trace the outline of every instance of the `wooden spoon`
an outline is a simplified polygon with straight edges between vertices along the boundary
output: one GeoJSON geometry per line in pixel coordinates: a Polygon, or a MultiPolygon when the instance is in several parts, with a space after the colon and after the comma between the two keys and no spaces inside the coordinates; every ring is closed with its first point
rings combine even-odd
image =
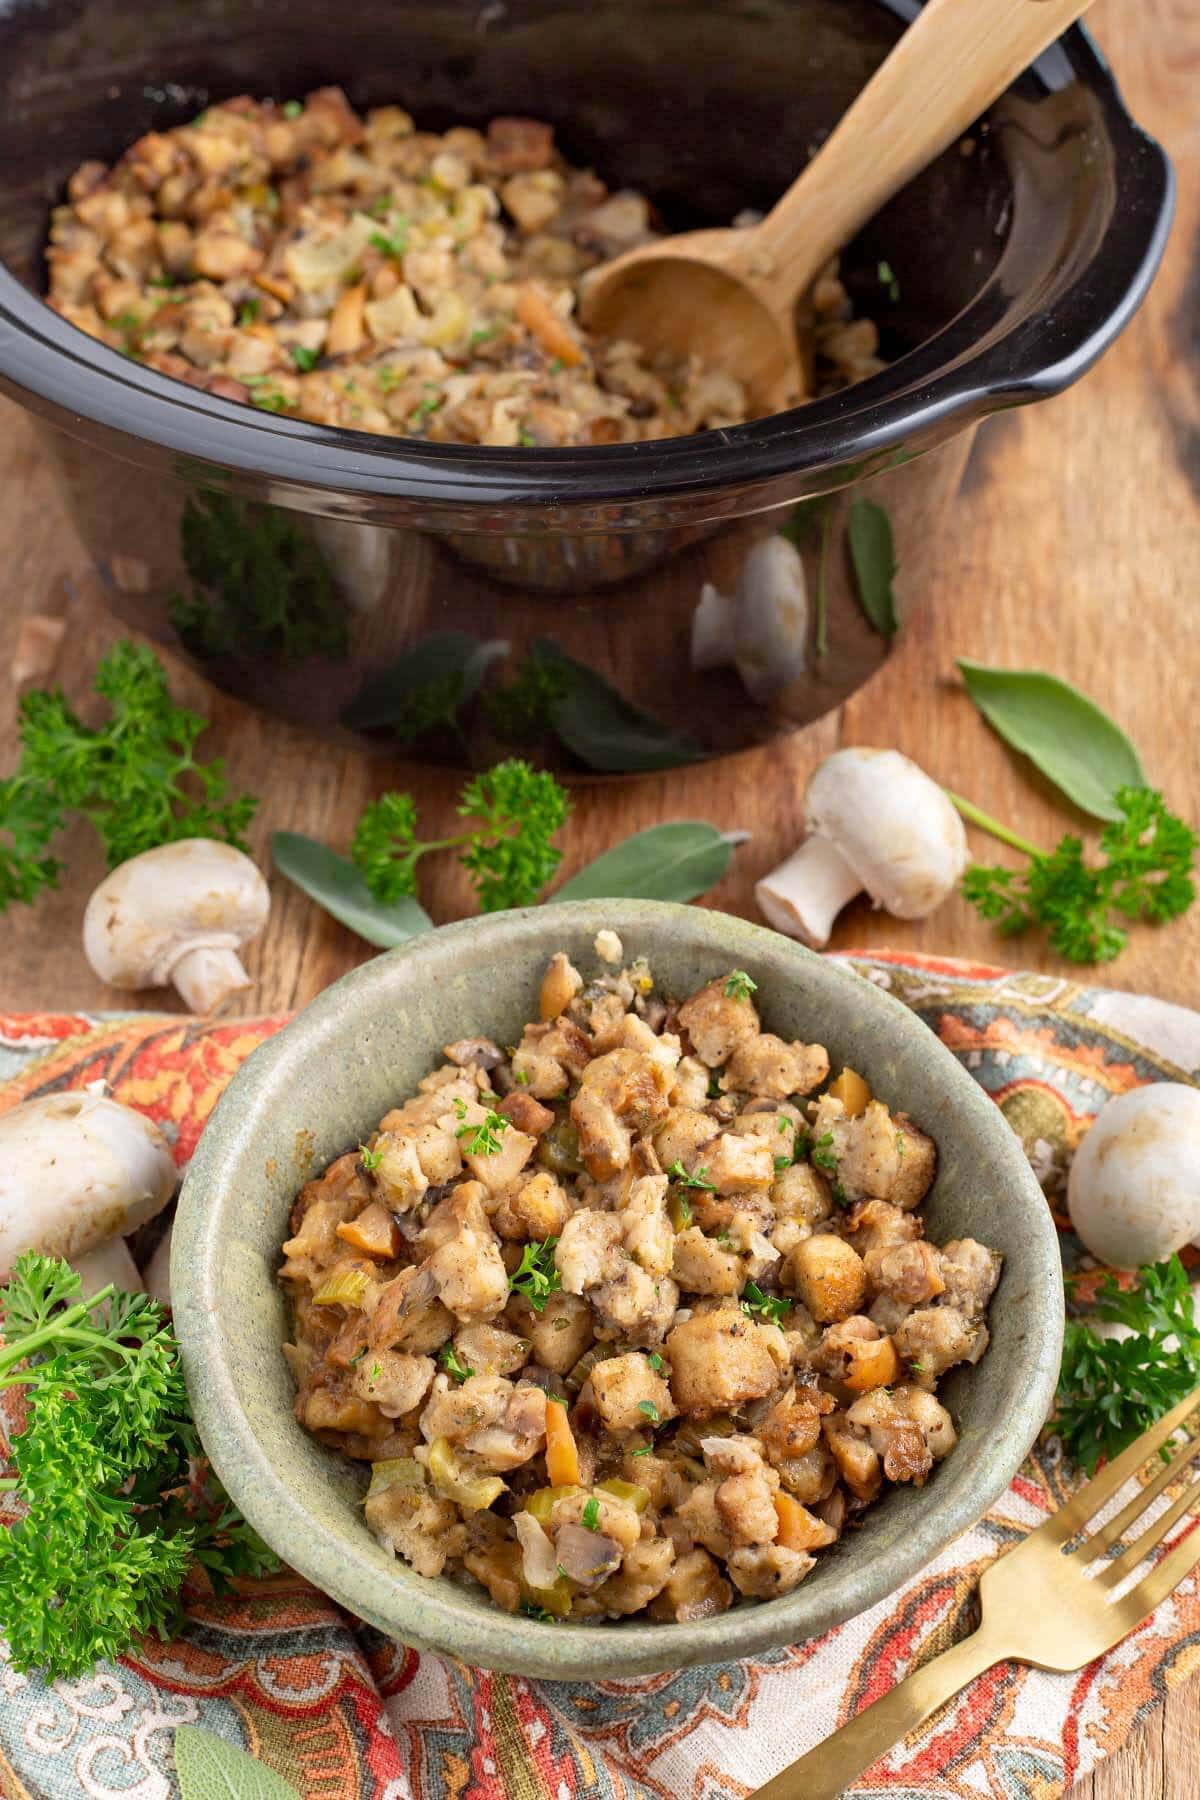
{"type": "Polygon", "coordinates": [[[1086,11],[1092,0],[927,0],[922,10],[844,115],[828,140],[764,220],[753,228],[696,230],[640,247],[593,271],[583,288],[582,320],[594,332],[635,341],[652,353],[695,354],[711,367],[727,369],[745,384],[753,410],[759,415],[788,408],[806,396],[796,331],[795,306],[823,267],[888,200],[957,138],[1053,40],[1086,11]]]}

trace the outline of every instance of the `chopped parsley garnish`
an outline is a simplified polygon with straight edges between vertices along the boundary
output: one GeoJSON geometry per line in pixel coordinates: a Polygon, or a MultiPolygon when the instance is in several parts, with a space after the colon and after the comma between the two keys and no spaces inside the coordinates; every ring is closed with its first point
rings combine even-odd
{"type": "Polygon", "coordinates": [[[844,1188],[840,1181],[835,1180],[831,1185],[831,1196],[838,1207],[845,1208],[850,1204],[844,1188]]]}
{"type": "Polygon", "coordinates": [[[838,1166],[838,1159],[830,1147],[833,1143],[833,1132],[829,1130],[811,1144],[811,1160],[814,1166],[826,1172],[835,1172],[838,1166]]]}
{"type": "Polygon", "coordinates": [[[513,1071],[513,1078],[517,1085],[523,1086],[527,1086],[530,1080],[530,1076],[527,1070],[522,1069],[513,1071]]]}
{"type": "Polygon", "coordinates": [[[475,1374],[475,1370],[460,1359],[453,1344],[447,1343],[438,1351],[438,1358],[446,1372],[456,1381],[461,1384],[475,1374]]]}
{"type": "Polygon", "coordinates": [[[638,1410],[649,1420],[653,1423],[658,1423],[660,1418],[659,1408],[653,1400],[644,1399],[638,1402],[638,1410]]]}
{"type": "Polygon", "coordinates": [[[521,1611],[528,1617],[541,1622],[552,1624],[560,1624],[565,1622],[547,1609],[523,1598],[521,1602],[521,1611]]]}
{"type": "Polygon", "coordinates": [[[703,1166],[693,1174],[689,1174],[684,1168],[680,1159],[676,1159],[670,1166],[667,1172],[669,1177],[682,1187],[716,1193],[716,1185],[707,1179],[707,1169],[703,1166]]]}
{"type": "Polygon", "coordinates": [[[664,1362],[662,1356],[656,1351],[650,1353],[647,1359],[651,1368],[660,1372],[664,1367],[664,1362]]]}
{"type": "Polygon", "coordinates": [[[558,1238],[550,1236],[541,1243],[528,1243],[524,1246],[520,1265],[510,1277],[510,1290],[525,1296],[536,1313],[542,1313],[551,1294],[561,1289],[561,1276],[553,1260],[558,1238]]]}
{"type": "Polygon", "coordinates": [[[376,197],[365,209],[369,216],[379,219],[385,216],[392,207],[392,195],[387,192],[376,197]]]}
{"type": "Polygon", "coordinates": [[[377,1360],[373,1365],[371,1370],[369,1379],[373,1383],[378,1380],[381,1373],[381,1365],[377,1360]]]}
{"type": "Polygon", "coordinates": [[[410,423],[416,426],[422,425],[426,419],[436,412],[443,403],[443,396],[428,396],[417,405],[410,416],[410,423]]]}
{"type": "Polygon", "coordinates": [[[774,1158],[774,1166],[777,1173],[781,1172],[786,1169],[792,1166],[792,1157],[785,1155],[776,1155],[774,1158]]]}
{"type": "Polygon", "coordinates": [[[742,1001],[748,1000],[753,993],[757,991],[757,983],[743,970],[735,969],[729,975],[724,985],[724,992],[726,997],[742,1001]]]}
{"type": "Polygon", "coordinates": [[[290,403],[282,393],[275,391],[265,391],[261,389],[251,394],[252,403],[261,409],[277,413],[284,411],[290,403]]]}
{"type": "Polygon", "coordinates": [[[583,1508],[581,1521],[583,1526],[590,1531],[597,1532],[599,1528],[600,1509],[598,1499],[593,1496],[588,1499],[583,1508]]]}
{"type": "Polygon", "coordinates": [[[495,338],[503,328],[500,322],[493,323],[476,329],[468,337],[468,348],[473,349],[495,338]]]}
{"type": "Polygon", "coordinates": [[[295,365],[300,372],[304,373],[311,372],[316,366],[319,360],[319,351],[294,343],[290,348],[290,354],[295,365]]]}
{"type": "Polygon", "coordinates": [[[257,298],[251,298],[240,305],[237,317],[239,326],[246,326],[256,321],[259,315],[261,303],[257,298]]]}
{"type": "Polygon", "coordinates": [[[640,1457],[652,1454],[654,1449],[654,1445],[646,1445],[633,1450],[629,1454],[634,1457],[640,1457]]]}
{"type": "Polygon", "coordinates": [[[359,1148],[359,1159],[361,1167],[368,1172],[373,1172],[378,1169],[383,1158],[383,1151],[378,1148],[372,1148],[360,1143],[359,1148]]]}
{"type": "MultiPolygon", "coordinates": [[[[477,1124],[463,1124],[456,1130],[456,1136],[464,1140],[465,1154],[489,1156],[497,1154],[500,1150],[502,1137],[511,1124],[508,1118],[487,1108],[484,1120],[477,1124]]],[[[456,1111],[463,1103],[458,1100],[455,1104],[456,1111]]]]}
{"type": "Polygon", "coordinates": [[[877,265],[877,277],[880,284],[887,292],[889,298],[894,304],[900,300],[900,288],[898,280],[890,264],[885,260],[880,260],[877,265]]]}
{"type": "Polygon", "coordinates": [[[523,426],[518,429],[518,442],[521,447],[536,447],[538,440],[526,427],[523,426]]]}
{"type": "Polygon", "coordinates": [[[787,1115],[781,1115],[778,1121],[777,1127],[779,1134],[783,1135],[787,1133],[791,1127],[791,1122],[787,1115]]]}
{"type": "Polygon", "coordinates": [[[388,257],[400,259],[406,254],[408,247],[408,220],[402,216],[398,221],[390,237],[381,232],[373,232],[368,239],[369,245],[388,257]]]}
{"type": "Polygon", "coordinates": [[[303,109],[303,104],[297,100],[289,100],[283,104],[282,111],[285,118],[293,120],[301,116],[303,109]]]}
{"type": "Polygon", "coordinates": [[[780,1297],[766,1295],[755,1282],[749,1282],[743,1292],[741,1299],[742,1310],[750,1317],[759,1316],[764,1323],[777,1324],[789,1309],[790,1302],[780,1297]]]}
{"type": "Polygon", "coordinates": [[[390,367],[384,366],[377,371],[377,381],[381,392],[386,394],[392,391],[404,381],[405,377],[403,373],[390,367]]]}

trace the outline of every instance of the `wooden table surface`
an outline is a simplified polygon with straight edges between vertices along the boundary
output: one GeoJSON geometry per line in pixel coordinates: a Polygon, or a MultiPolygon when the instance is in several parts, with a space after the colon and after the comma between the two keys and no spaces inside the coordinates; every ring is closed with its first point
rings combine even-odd
{"type": "MultiPolygon", "coordinates": [[[[1195,622],[1200,554],[1200,128],[1194,99],[1200,76],[1200,11],[1188,0],[1099,1],[1094,24],[1135,113],[1173,153],[1180,179],[1179,214],[1164,269],[1148,302],[1115,350],[1078,386],[1054,401],[991,421],[978,436],[955,520],[958,563],[921,600],[897,650],[873,681],[840,710],[790,739],[714,766],[582,791],[565,837],[565,873],[630,831],[668,816],[701,816],[754,834],[710,904],[754,916],[753,883],[799,840],[805,774],[837,744],[896,745],[1034,840],[1049,844],[1079,822],[986,730],[954,680],[954,658],[1049,669],[1076,682],[1123,723],[1174,809],[1196,816],[1200,757],[1193,705],[1200,688],[1200,635],[1195,622]]],[[[332,750],[214,695],[197,675],[176,667],[176,691],[214,718],[210,743],[226,755],[233,780],[262,796],[255,846],[275,827],[300,829],[343,847],[362,804],[385,786],[410,785],[430,824],[453,805],[454,779],[353,751],[332,750]]],[[[67,608],[71,624],[55,675],[71,696],[83,696],[98,654],[121,633],[98,601],[95,583],[22,414],[5,404],[0,409],[0,539],[6,603],[0,627],[0,670],[7,671],[21,613],[67,608]]],[[[68,871],[59,894],[6,917],[0,1000],[6,1007],[113,1006],[118,999],[91,976],[80,950],[80,911],[102,869],[94,845],[81,829],[64,845],[68,871]]],[[[276,881],[270,926],[247,960],[256,982],[248,1010],[298,1006],[371,952],[284,883],[276,881]]],[[[1087,1800],[1184,1800],[1200,1793],[1200,1682],[1192,1682],[1144,1726],[1131,1747],[1078,1787],[1087,1800]]],[[[926,922],[905,926],[856,904],[842,918],[836,944],[934,950],[1056,968],[1037,945],[1004,946],[962,901],[952,900],[926,922]]],[[[1113,985],[1200,1006],[1200,907],[1169,929],[1136,928],[1129,949],[1103,975],[1113,985]]],[[[445,867],[432,872],[423,896],[439,921],[468,911],[466,883],[445,867]]],[[[14,758],[12,683],[0,709],[3,768],[14,758]]]]}

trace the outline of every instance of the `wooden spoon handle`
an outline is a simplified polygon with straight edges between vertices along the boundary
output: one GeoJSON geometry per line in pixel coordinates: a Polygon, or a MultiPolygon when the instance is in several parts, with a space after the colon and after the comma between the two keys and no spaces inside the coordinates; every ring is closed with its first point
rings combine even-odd
{"type": "Polygon", "coordinates": [[[956,139],[1052,41],[1087,10],[1092,0],[929,0],[850,107],[819,152],[752,235],[753,242],[740,257],[760,293],[781,310],[797,297],[834,253],[841,249],[879,208],[956,139]]]}

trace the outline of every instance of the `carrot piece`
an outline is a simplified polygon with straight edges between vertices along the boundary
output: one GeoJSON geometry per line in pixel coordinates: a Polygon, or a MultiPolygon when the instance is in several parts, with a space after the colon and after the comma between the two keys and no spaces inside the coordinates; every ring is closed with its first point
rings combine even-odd
{"type": "Polygon", "coordinates": [[[293,284],[285,278],[262,274],[255,274],[252,279],[255,285],[285,305],[289,304],[294,296],[293,284]]]}
{"type": "Polygon", "coordinates": [[[584,361],[583,351],[564,324],[553,311],[539,289],[533,283],[524,283],[519,291],[516,304],[516,317],[538,341],[547,354],[569,366],[577,366],[584,361]]]}
{"type": "Polygon", "coordinates": [[[361,348],[364,341],[364,310],[366,298],[366,283],[360,283],[342,291],[333,309],[324,346],[324,353],[329,356],[351,353],[361,348]]]}
{"type": "Polygon", "coordinates": [[[549,1399],[546,1408],[546,1463],[549,1483],[555,1487],[581,1485],[581,1475],[578,1450],[569,1421],[566,1407],[561,1401],[549,1399]]]}
{"type": "Polygon", "coordinates": [[[800,1552],[822,1547],[832,1542],[837,1535],[833,1528],[818,1518],[786,1492],[780,1492],[773,1496],[779,1527],[776,1541],[783,1547],[800,1552]]]}
{"type": "Polygon", "coordinates": [[[386,1260],[398,1256],[402,1241],[398,1227],[391,1213],[380,1202],[372,1202],[353,1220],[339,1223],[336,1228],[336,1235],[354,1248],[374,1257],[386,1260]]]}

